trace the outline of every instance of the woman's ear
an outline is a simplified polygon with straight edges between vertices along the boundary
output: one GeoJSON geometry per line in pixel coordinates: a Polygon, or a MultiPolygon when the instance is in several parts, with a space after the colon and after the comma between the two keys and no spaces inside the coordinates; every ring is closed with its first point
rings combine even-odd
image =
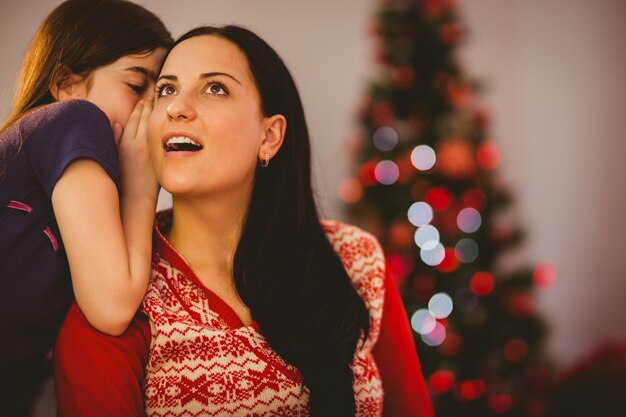
{"type": "Polygon", "coordinates": [[[282,114],[277,114],[264,119],[264,132],[265,134],[261,142],[261,145],[259,149],[259,160],[264,161],[267,153],[269,159],[273,158],[280,148],[283,142],[287,124],[286,118],[282,114]]]}
{"type": "Polygon", "coordinates": [[[59,70],[50,89],[50,92],[56,101],[61,101],[71,99],[84,98],[86,95],[86,78],[72,72],[67,66],[63,65],[59,70]]]}

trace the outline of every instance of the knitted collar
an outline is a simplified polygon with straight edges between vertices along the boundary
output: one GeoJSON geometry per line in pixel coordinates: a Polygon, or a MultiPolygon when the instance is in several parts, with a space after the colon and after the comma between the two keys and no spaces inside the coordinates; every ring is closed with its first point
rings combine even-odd
{"type": "MultiPolygon", "coordinates": [[[[206,287],[202,283],[185,260],[167,240],[164,235],[169,231],[172,225],[173,215],[172,209],[157,212],[155,223],[153,238],[153,244],[154,256],[158,256],[164,259],[188,278],[191,282],[199,287],[205,294],[211,309],[215,312],[233,329],[244,327],[244,325],[233,309],[215,293],[206,287]]],[[[259,331],[259,326],[255,320],[250,326],[259,331]]]]}

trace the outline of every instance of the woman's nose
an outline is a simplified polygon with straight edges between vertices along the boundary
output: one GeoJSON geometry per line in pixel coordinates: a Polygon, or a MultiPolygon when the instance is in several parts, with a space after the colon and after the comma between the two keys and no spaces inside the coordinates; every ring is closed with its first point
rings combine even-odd
{"type": "Polygon", "coordinates": [[[167,107],[168,117],[173,120],[193,120],[196,116],[196,112],[192,97],[189,97],[183,93],[179,93],[179,94],[171,98],[171,100],[167,107]]]}

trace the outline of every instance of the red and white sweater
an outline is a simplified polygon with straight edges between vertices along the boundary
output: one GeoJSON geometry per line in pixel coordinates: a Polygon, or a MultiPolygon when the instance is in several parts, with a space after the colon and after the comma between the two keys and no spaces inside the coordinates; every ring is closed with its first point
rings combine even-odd
{"type": "MultiPolygon", "coordinates": [[[[60,416],[88,415],[92,416],[143,415],[159,416],[308,416],[308,393],[298,370],[286,362],[272,350],[255,323],[245,327],[234,311],[219,297],[202,285],[188,265],[157,229],[155,235],[157,246],[152,266],[153,272],[142,309],[145,316],[138,316],[120,339],[104,335],[91,328],[78,308],[73,306],[58,338],[55,358],[57,395],[60,416]]],[[[363,299],[370,314],[370,333],[364,345],[356,354],[353,362],[355,399],[358,417],[383,416],[433,416],[402,307],[395,287],[384,289],[391,281],[385,278],[383,254],[375,238],[358,228],[333,221],[325,221],[323,226],[331,243],[339,256],[356,290],[363,299]],[[394,328],[385,328],[391,318],[394,328]]],[[[160,228],[169,227],[167,215],[160,215],[160,228]]]]}

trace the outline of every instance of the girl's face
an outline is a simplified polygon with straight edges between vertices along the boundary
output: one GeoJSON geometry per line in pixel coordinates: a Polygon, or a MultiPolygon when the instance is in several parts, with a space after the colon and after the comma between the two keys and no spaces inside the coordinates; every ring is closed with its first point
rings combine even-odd
{"type": "Polygon", "coordinates": [[[87,100],[97,105],[108,117],[112,126],[117,123],[125,127],[129,117],[136,104],[139,100],[152,94],[154,90],[154,85],[159,66],[165,54],[165,49],[159,48],[149,53],[125,56],[112,63],[99,68],[91,72],[87,77],[72,85],[71,93],[63,98],[67,99],[78,98],[87,100]]]}
{"type": "Polygon", "coordinates": [[[149,124],[149,145],[157,177],[161,185],[173,195],[210,195],[250,192],[266,129],[271,120],[262,115],[259,95],[245,55],[234,43],[217,36],[204,35],[187,39],[173,48],[165,62],[156,85],[155,101],[149,124]]]}

